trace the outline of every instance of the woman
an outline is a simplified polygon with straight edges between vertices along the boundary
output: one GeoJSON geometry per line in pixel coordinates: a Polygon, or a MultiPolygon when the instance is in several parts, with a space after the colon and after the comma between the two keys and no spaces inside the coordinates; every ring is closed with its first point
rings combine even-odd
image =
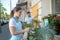
{"type": "Polygon", "coordinates": [[[25,32],[29,32],[29,28],[27,28],[23,30],[22,29],[22,24],[19,20],[20,14],[21,16],[22,9],[20,7],[16,7],[11,11],[9,24],[9,29],[10,31],[12,36],[10,40],[21,40],[22,38],[22,34],[25,32]]]}

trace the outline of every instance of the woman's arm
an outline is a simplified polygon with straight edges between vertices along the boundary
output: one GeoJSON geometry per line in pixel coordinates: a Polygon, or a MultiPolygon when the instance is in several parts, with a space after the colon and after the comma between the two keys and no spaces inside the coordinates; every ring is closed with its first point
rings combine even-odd
{"type": "Polygon", "coordinates": [[[10,32],[14,35],[23,34],[24,32],[28,32],[29,30],[29,28],[27,28],[18,32],[18,31],[15,30],[15,27],[11,26],[10,28],[10,32]]]}

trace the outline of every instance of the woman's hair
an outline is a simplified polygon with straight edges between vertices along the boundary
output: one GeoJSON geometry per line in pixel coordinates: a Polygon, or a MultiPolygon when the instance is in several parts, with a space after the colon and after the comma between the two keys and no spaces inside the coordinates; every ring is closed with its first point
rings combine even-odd
{"type": "Polygon", "coordinates": [[[14,10],[12,10],[10,14],[10,18],[12,18],[14,15],[14,10]]]}
{"type": "Polygon", "coordinates": [[[10,16],[11,19],[14,15],[15,10],[17,12],[20,10],[22,10],[22,8],[18,6],[17,8],[17,6],[11,11],[10,16]]]}

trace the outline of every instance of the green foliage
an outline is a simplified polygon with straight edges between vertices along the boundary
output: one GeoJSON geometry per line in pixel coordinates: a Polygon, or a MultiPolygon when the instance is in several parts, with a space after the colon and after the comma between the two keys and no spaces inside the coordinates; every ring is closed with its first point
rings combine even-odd
{"type": "Polygon", "coordinates": [[[32,23],[36,23],[38,24],[41,23],[37,20],[32,20],[32,23]]]}
{"type": "Polygon", "coordinates": [[[52,21],[53,26],[58,27],[60,26],[60,20],[57,19],[52,21]]]}
{"type": "Polygon", "coordinates": [[[0,5],[0,12],[1,14],[5,12],[3,11],[7,11],[6,10],[3,6],[1,2],[0,5]]]}
{"type": "Polygon", "coordinates": [[[53,40],[54,36],[54,31],[51,29],[45,28],[41,28],[37,30],[36,31],[37,36],[38,34],[38,38],[36,39],[41,40],[53,40]]]}
{"type": "Polygon", "coordinates": [[[6,10],[3,6],[1,2],[0,5],[0,10],[1,18],[2,20],[7,19],[9,19],[9,15],[5,12],[6,10]]]}
{"type": "Polygon", "coordinates": [[[44,21],[44,19],[48,19],[48,16],[44,16],[43,19],[44,21]]]}
{"type": "Polygon", "coordinates": [[[39,27],[41,28],[36,28],[36,29],[32,31],[35,32],[35,33],[30,32],[32,33],[30,33],[31,40],[53,40],[54,38],[55,32],[51,29],[43,27],[45,28],[43,28],[39,27]]]}
{"type": "Polygon", "coordinates": [[[43,19],[48,19],[50,27],[51,25],[53,29],[54,28],[60,25],[60,19],[59,21],[56,17],[54,20],[54,17],[58,16],[55,14],[50,14],[47,16],[43,17],[43,19]]]}
{"type": "Polygon", "coordinates": [[[51,24],[51,23],[53,19],[55,14],[48,14],[48,16],[44,16],[43,19],[44,21],[44,19],[48,19],[49,23],[51,24]]]}
{"type": "Polygon", "coordinates": [[[29,24],[25,24],[26,29],[27,28],[32,26],[29,24]]]}

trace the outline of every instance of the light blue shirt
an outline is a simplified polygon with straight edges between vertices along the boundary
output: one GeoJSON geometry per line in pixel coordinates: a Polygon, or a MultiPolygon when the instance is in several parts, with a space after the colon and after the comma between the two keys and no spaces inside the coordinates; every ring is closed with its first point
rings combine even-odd
{"type": "Polygon", "coordinates": [[[34,17],[32,15],[31,17],[27,17],[25,18],[25,22],[27,22],[27,24],[33,23],[32,22],[32,21],[34,17]]]}
{"type": "MultiPolygon", "coordinates": [[[[9,27],[13,27],[11,26],[15,27],[16,31],[18,32],[22,30],[22,23],[20,21],[16,22],[17,21],[13,18],[11,18],[9,22],[9,27]]],[[[22,36],[22,34],[17,35],[13,35],[11,31],[12,38],[11,36],[10,40],[21,40],[22,36]]]]}

